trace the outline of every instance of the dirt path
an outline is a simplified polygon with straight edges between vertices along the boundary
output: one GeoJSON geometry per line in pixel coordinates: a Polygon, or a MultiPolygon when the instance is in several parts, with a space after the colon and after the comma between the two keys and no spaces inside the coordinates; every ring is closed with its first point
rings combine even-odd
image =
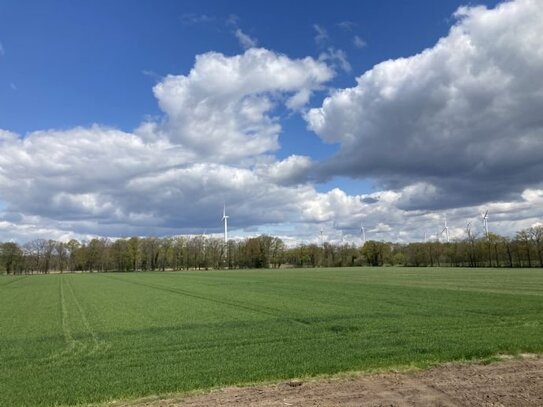
{"type": "Polygon", "coordinates": [[[253,406],[257,407],[280,406],[374,406],[400,407],[409,406],[441,406],[445,407],[460,406],[543,406],[543,357],[527,356],[521,359],[513,359],[491,364],[448,364],[427,370],[408,373],[393,373],[366,375],[358,375],[346,378],[318,379],[305,382],[296,381],[250,387],[231,387],[213,391],[207,394],[135,403],[130,406],[162,407],[181,406],[199,407],[218,406],[253,406]]]}

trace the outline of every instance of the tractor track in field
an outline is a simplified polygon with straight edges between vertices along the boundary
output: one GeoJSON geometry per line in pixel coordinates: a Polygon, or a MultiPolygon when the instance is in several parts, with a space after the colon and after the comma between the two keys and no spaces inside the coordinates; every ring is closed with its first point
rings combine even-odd
{"type": "Polygon", "coordinates": [[[428,369],[401,373],[396,372],[367,374],[362,373],[338,376],[329,378],[315,378],[304,380],[291,380],[281,383],[217,389],[204,394],[180,395],[166,398],[154,397],[126,402],[114,402],[105,405],[111,407],[183,407],[231,406],[242,407],[303,406],[334,407],[338,406],[351,407],[431,407],[496,407],[501,406],[538,407],[543,405],[543,357],[535,355],[521,355],[521,357],[507,358],[501,361],[488,364],[474,363],[448,363],[428,369]]]}
{"type": "Polygon", "coordinates": [[[106,342],[99,339],[96,333],[89,323],[85,313],[75,294],[73,288],[65,276],[61,275],[59,282],[60,310],[60,315],[62,331],[66,346],[62,349],[40,360],[42,362],[56,364],[62,363],[67,360],[69,360],[83,356],[91,356],[98,353],[102,353],[106,351],[108,347],[106,342]],[[77,313],[86,332],[92,341],[75,339],[69,319],[70,314],[67,303],[67,293],[68,291],[77,307],[77,313]]]}
{"type": "Polygon", "coordinates": [[[4,284],[0,284],[0,289],[5,287],[9,285],[22,280],[28,278],[28,276],[20,276],[22,277],[14,278],[6,283],[4,284]]]}
{"type": "MultiPolygon", "coordinates": [[[[117,276],[104,276],[104,277],[130,284],[142,286],[175,294],[189,297],[217,304],[222,305],[226,305],[243,310],[265,315],[280,318],[283,311],[268,306],[254,307],[234,301],[214,298],[201,295],[181,289],[175,288],[170,288],[152,284],[132,281],[116,277],[117,276]]],[[[311,325],[305,318],[290,317],[282,318],[298,325],[306,327],[310,327],[311,325]]]]}
{"type": "Polygon", "coordinates": [[[79,313],[80,318],[86,330],[92,339],[92,346],[87,355],[91,355],[95,353],[101,353],[106,350],[107,350],[108,346],[106,342],[102,340],[100,340],[96,332],[92,327],[88,321],[86,314],[77,297],[75,293],[72,285],[68,278],[67,285],[73,298],[79,313]]]}

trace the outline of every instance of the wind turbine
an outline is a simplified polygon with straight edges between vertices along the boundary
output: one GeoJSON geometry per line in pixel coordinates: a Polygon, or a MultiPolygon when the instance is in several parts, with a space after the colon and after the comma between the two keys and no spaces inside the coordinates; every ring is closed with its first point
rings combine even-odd
{"type": "Polygon", "coordinates": [[[446,239],[447,243],[449,243],[449,229],[447,223],[447,218],[445,213],[444,226],[444,228],[441,233],[443,234],[445,231],[446,239]]]}
{"type": "Polygon", "coordinates": [[[228,240],[228,220],[229,216],[227,215],[226,214],[226,208],[224,204],[223,211],[223,215],[222,219],[224,222],[224,243],[227,244],[228,240]]]}
{"type": "Polygon", "coordinates": [[[488,210],[487,210],[483,213],[481,213],[483,225],[486,237],[488,238],[488,233],[489,235],[488,228],[488,210]]]}
{"type": "MultiPolygon", "coordinates": [[[[204,263],[206,263],[206,241],[207,237],[206,233],[206,229],[204,229],[202,236],[202,247],[204,259],[204,263]]],[[[207,264],[205,267],[207,268],[207,264]]]]}
{"type": "Polygon", "coordinates": [[[364,245],[366,241],[365,229],[362,223],[361,225],[361,230],[360,228],[361,232],[362,242],[364,245]]]}
{"type": "Polygon", "coordinates": [[[323,231],[323,229],[321,225],[320,232],[320,240],[321,246],[324,246],[323,231]]]}
{"type": "Polygon", "coordinates": [[[471,239],[471,223],[473,222],[469,221],[468,220],[466,227],[467,236],[470,241],[471,239]]]}

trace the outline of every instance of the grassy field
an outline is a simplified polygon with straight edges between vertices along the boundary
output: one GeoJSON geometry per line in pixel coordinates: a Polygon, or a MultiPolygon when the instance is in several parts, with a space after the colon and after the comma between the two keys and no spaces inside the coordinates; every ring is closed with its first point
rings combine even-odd
{"type": "Polygon", "coordinates": [[[0,406],[68,405],[242,383],[353,370],[362,370],[403,366],[421,366],[440,361],[489,357],[498,353],[543,352],[543,270],[354,268],[309,270],[57,275],[21,277],[0,277],[0,406]]]}

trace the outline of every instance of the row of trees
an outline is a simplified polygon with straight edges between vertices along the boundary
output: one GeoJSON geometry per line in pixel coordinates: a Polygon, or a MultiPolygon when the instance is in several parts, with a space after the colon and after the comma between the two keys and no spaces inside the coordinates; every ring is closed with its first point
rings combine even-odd
{"type": "Polygon", "coordinates": [[[511,239],[490,233],[486,237],[477,239],[473,237],[460,241],[449,243],[432,242],[422,243],[412,243],[405,245],[388,244],[380,242],[371,242],[363,247],[362,252],[371,265],[395,264],[413,266],[489,267],[543,267],[543,227],[527,229],[517,233],[515,238],[511,239]]]}
{"type": "Polygon", "coordinates": [[[124,272],[137,271],[152,271],[231,268],[257,268],[280,267],[284,261],[286,248],[282,240],[274,237],[262,236],[241,241],[230,241],[226,246],[221,239],[209,238],[203,236],[191,237],[180,236],[163,238],[150,237],[146,238],[133,237],[126,239],[111,240],[106,238],[93,239],[88,242],[80,242],[76,240],[61,242],[53,240],[37,239],[20,246],[14,242],[0,243],[0,270],[10,274],[33,273],[47,273],[51,271],[84,271],[95,272],[118,271],[124,272]]]}
{"type": "Polygon", "coordinates": [[[447,243],[436,241],[421,243],[398,244],[380,241],[368,241],[362,247],[358,248],[353,245],[344,245],[336,246],[326,243],[322,246],[316,245],[303,245],[287,251],[286,262],[298,266],[323,266],[330,267],[362,265],[374,266],[399,265],[419,267],[436,266],[465,267],[543,267],[543,225],[519,231],[513,239],[506,238],[492,233],[483,238],[470,237],[464,240],[447,243]]]}
{"type": "Polygon", "coordinates": [[[309,267],[377,266],[390,265],[421,266],[490,267],[543,267],[543,225],[519,231],[512,240],[492,233],[482,239],[471,236],[464,240],[450,243],[433,242],[398,244],[388,242],[368,241],[361,247],[350,244],[335,245],[328,243],[320,244],[304,244],[288,249],[281,239],[265,235],[240,241],[230,240],[227,245],[220,239],[201,236],[193,237],[141,238],[135,237],[113,240],[105,238],[81,242],[74,240],[67,242],[37,239],[21,246],[12,242],[0,243],[0,271],[9,274],[79,271],[101,272],[112,271],[151,271],[233,268],[278,268],[282,266],[309,267]]]}

